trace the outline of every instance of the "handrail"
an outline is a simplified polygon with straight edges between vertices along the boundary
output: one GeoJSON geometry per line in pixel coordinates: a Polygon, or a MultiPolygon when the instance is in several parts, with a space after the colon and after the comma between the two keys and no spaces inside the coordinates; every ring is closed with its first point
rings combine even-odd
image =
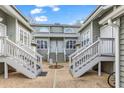
{"type": "MultiPolygon", "coordinates": [[[[35,52],[30,48],[26,46],[22,46],[32,52],[32,54],[34,54],[40,56],[41,58],[44,57],[37,52],[35,52]]],[[[28,51],[27,50],[27,52],[28,52],[28,51]]]]}
{"type": "MultiPolygon", "coordinates": [[[[34,55],[31,55],[36,57],[39,62],[39,66],[40,65],[42,64],[42,60],[43,56],[37,52],[35,52],[30,48],[26,46],[23,47],[27,49],[32,52],[30,53],[34,55]],[[37,58],[37,57],[38,57],[39,58],[37,58]]],[[[27,50],[27,52],[28,52],[28,51],[27,50]]],[[[42,67],[41,66],[41,68],[42,68],[42,67]]]]}
{"type": "Polygon", "coordinates": [[[96,43],[101,40],[114,40],[114,38],[99,38],[99,39],[87,47],[86,48],[82,47],[70,55],[69,57],[71,57],[77,54],[79,54],[83,51],[90,47],[96,43]]]}
{"type": "Polygon", "coordinates": [[[71,57],[75,55],[80,51],[84,49],[84,47],[81,47],[81,48],[77,50],[73,53],[70,55],[68,56],[71,57]]]}
{"type": "Polygon", "coordinates": [[[97,40],[97,41],[93,43],[81,51],[76,55],[73,57],[71,58],[73,59],[79,55],[83,52],[84,52],[95,44],[99,42],[99,40],[97,40]]]}
{"type": "MultiPolygon", "coordinates": [[[[92,60],[94,57],[104,55],[109,55],[113,56],[114,52],[114,41],[113,43],[114,39],[115,38],[98,38],[98,40],[93,43],[81,51],[80,51],[77,53],[75,53],[77,54],[69,58],[69,65],[71,68],[73,64],[73,69],[72,67],[71,71],[76,71],[74,70],[81,68],[79,67],[84,65],[82,64],[88,64],[86,63],[90,61],[88,60],[92,60]]],[[[83,48],[79,49],[81,50],[83,48]]]]}
{"type": "Polygon", "coordinates": [[[2,39],[1,45],[2,43],[2,48],[1,48],[3,52],[2,51],[3,54],[1,55],[7,56],[11,56],[20,60],[20,63],[26,66],[27,67],[29,67],[31,71],[33,71],[35,74],[36,75],[39,70],[39,67],[41,70],[41,66],[40,62],[42,61],[40,61],[42,58],[43,57],[39,55],[41,54],[35,53],[35,56],[30,54],[31,53],[29,53],[24,49],[16,44],[12,41],[7,38],[6,36],[4,37],[5,36],[1,37],[0,35],[0,42],[2,39]]]}
{"type": "MultiPolygon", "coordinates": [[[[22,50],[29,55],[35,58],[35,59],[37,58],[35,57],[29,53],[21,47],[17,45],[13,42],[11,40],[7,39],[8,41],[14,45],[22,50]]],[[[36,57],[37,55],[41,58],[43,57],[37,52],[34,52],[34,51],[27,47],[27,48],[35,54],[36,57]]]]}
{"type": "Polygon", "coordinates": [[[26,53],[32,57],[36,59],[35,57],[26,51],[21,47],[15,44],[15,43],[8,39],[5,39],[12,44],[26,53]]]}

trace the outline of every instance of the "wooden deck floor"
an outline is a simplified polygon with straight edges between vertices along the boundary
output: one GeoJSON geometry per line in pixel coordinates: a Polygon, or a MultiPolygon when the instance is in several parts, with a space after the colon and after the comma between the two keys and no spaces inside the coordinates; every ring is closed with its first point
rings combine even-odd
{"type": "Polygon", "coordinates": [[[45,63],[43,63],[43,66],[44,72],[48,72],[47,75],[48,76],[41,76],[35,79],[29,79],[24,76],[23,75],[16,72],[17,73],[9,73],[9,79],[4,80],[2,75],[0,75],[0,87],[7,87],[12,88],[10,87],[19,88],[17,87],[26,88],[54,88],[52,87],[57,88],[107,88],[109,87],[107,83],[107,78],[108,74],[102,73],[102,76],[101,77],[97,76],[97,72],[93,71],[90,71],[83,76],[79,78],[73,78],[70,74],[68,70],[68,64],[66,63],[58,63],[64,66],[64,68],[60,69],[50,69],[48,68],[49,64],[45,63]]]}

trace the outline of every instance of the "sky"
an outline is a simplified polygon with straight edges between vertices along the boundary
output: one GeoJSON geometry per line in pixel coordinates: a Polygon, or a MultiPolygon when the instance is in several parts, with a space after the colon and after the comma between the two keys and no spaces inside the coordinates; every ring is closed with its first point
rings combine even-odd
{"type": "Polygon", "coordinates": [[[56,23],[65,24],[75,24],[78,20],[78,22],[80,21],[81,23],[95,10],[97,6],[95,5],[16,5],[17,9],[28,19],[32,22],[46,24],[52,24],[56,23]]]}

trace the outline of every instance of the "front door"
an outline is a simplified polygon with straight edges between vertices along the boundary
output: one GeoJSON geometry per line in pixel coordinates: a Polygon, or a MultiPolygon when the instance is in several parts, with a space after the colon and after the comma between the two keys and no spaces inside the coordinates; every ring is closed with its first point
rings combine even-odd
{"type": "Polygon", "coordinates": [[[52,53],[56,53],[57,45],[56,40],[51,40],[50,49],[51,54],[52,53]]]}
{"type": "Polygon", "coordinates": [[[57,43],[57,52],[59,53],[63,53],[64,49],[64,45],[62,40],[58,40],[57,43]]]}
{"type": "Polygon", "coordinates": [[[57,61],[59,62],[63,62],[64,60],[64,44],[63,40],[58,40],[57,43],[57,61]]]}
{"type": "Polygon", "coordinates": [[[56,40],[51,40],[50,43],[50,56],[49,54],[50,58],[51,59],[54,61],[52,62],[56,62],[57,59],[56,58],[57,45],[56,40]]]}
{"type": "Polygon", "coordinates": [[[0,55],[1,55],[4,47],[2,47],[3,43],[3,41],[1,37],[6,35],[6,26],[4,24],[0,23],[0,55]]]}
{"type": "Polygon", "coordinates": [[[50,58],[53,59],[54,62],[60,62],[64,60],[64,47],[63,40],[51,40],[50,47],[50,58]]]}

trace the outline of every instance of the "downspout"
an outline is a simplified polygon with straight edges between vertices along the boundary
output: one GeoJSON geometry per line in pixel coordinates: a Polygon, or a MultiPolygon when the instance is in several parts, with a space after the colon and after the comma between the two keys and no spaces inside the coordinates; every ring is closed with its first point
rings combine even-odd
{"type": "Polygon", "coordinates": [[[119,61],[120,63],[119,56],[119,50],[120,52],[119,47],[119,24],[118,26],[115,22],[114,24],[110,18],[108,21],[108,25],[112,26],[115,31],[116,29],[115,43],[115,84],[116,88],[119,88],[120,86],[120,68],[119,70],[120,66],[119,61]]]}
{"type": "Polygon", "coordinates": [[[120,68],[119,70],[120,66],[120,65],[119,61],[120,63],[119,57],[120,53],[119,52],[119,26],[118,25],[114,25],[115,29],[116,29],[116,33],[115,44],[115,78],[116,78],[115,82],[116,88],[119,88],[120,84],[120,68]]]}

